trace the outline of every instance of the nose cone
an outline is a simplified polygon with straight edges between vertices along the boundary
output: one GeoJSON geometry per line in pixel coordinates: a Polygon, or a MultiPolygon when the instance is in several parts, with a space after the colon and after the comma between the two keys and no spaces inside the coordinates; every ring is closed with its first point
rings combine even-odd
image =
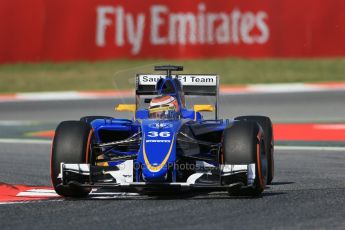
{"type": "Polygon", "coordinates": [[[167,166],[163,167],[160,171],[154,172],[148,169],[146,165],[144,165],[142,172],[142,174],[144,181],[149,182],[163,182],[167,181],[168,173],[168,167],[167,166]]]}
{"type": "Polygon", "coordinates": [[[139,153],[138,157],[138,161],[142,164],[142,175],[144,180],[150,182],[162,182],[167,180],[168,176],[168,165],[172,165],[175,161],[176,157],[176,150],[175,152],[176,145],[175,134],[179,127],[179,121],[145,120],[142,124],[143,133],[142,144],[139,153]]]}
{"type": "MultiPolygon", "coordinates": [[[[164,139],[146,139],[147,137],[144,138],[144,142],[142,147],[143,149],[144,168],[143,169],[143,177],[145,181],[164,181],[167,179],[168,165],[169,163],[173,163],[175,159],[175,137],[174,133],[171,133],[172,138],[170,140],[170,136],[164,139]]],[[[151,135],[149,133],[148,137],[151,135]]]]}

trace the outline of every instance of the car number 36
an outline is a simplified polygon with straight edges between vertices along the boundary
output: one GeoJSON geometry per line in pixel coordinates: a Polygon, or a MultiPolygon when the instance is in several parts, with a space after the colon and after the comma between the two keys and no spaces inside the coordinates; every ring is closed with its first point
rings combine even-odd
{"type": "Polygon", "coordinates": [[[162,137],[170,137],[170,132],[164,131],[165,132],[150,131],[147,136],[150,137],[159,137],[157,136],[162,137]]]}

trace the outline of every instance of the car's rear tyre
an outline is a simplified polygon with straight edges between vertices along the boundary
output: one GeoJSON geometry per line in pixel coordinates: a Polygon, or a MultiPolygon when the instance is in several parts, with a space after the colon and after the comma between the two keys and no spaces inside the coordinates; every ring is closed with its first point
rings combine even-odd
{"type": "Polygon", "coordinates": [[[61,179],[57,178],[60,172],[60,166],[61,162],[68,163],[89,163],[91,153],[90,146],[92,139],[93,135],[93,131],[90,124],[84,122],[78,121],[65,121],[60,123],[56,129],[54,138],[53,140],[51,156],[51,180],[55,190],[59,195],[66,197],[82,197],[86,196],[90,193],[91,189],[78,186],[62,185],[61,179]]]}
{"type": "Polygon", "coordinates": [[[112,117],[106,116],[86,116],[81,118],[80,117],[80,121],[91,124],[91,122],[97,119],[113,119],[112,117]]]}
{"type": "Polygon", "coordinates": [[[262,128],[264,132],[264,134],[265,150],[267,155],[268,169],[267,184],[271,184],[272,181],[274,177],[274,143],[273,126],[271,121],[269,117],[261,116],[239,116],[241,117],[236,117],[235,120],[244,121],[254,121],[258,123],[262,128]]]}
{"type": "Polygon", "coordinates": [[[241,190],[235,191],[229,190],[230,195],[246,195],[257,196],[261,194],[265,187],[267,178],[267,159],[265,152],[265,148],[262,129],[256,122],[248,121],[238,121],[231,126],[225,129],[223,135],[223,139],[221,156],[220,163],[225,164],[234,165],[255,164],[255,177],[253,187],[247,190],[243,194],[241,190]]]}

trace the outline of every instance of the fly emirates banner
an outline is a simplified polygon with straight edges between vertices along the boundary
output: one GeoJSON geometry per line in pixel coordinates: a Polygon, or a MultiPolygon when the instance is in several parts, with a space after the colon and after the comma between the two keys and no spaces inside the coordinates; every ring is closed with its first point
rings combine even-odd
{"type": "Polygon", "coordinates": [[[1,0],[0,5],[0,62],[41,61],[96,60],[119,58],[180,58],[243,57],[255,58],[276,57],[322,57],[345,56],[345,1],[339,0],[326,1],[322,0],[262,0],[258,1],[246,0],[194,0],[178,1],[156,0],[21,0],[1,0]]]}

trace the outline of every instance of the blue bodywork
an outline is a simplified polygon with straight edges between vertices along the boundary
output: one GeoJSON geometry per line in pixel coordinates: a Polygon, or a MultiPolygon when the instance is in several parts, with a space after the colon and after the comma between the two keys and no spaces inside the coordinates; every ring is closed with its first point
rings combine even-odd
{"type": "MultiPolygon", "coordinates": [[[[206,127],[205,136],[208,129],[209,133],[216,132],[222,132],[227,125],[227,122],[222,120],[208,121],[204,121],[200,113],[193,110],[186,109],[184,103],[184,97],[181,85],[177,79],[169,78],[161,78],[156,84],[157,94],[171,95],[177,98],[180,110],[175,119],[159,120],[149,119],[149,114],[148,109],[136,110],[135,119],[131,120],[125,119],[97,119],[91,122],[91,124],[95,133],[95,137],[98,143],[103,143],[122,140],[141,132],[139,149],[128,149],[124,151],[112,148],[104,148],[102,152],[106,153],[115,154],[118,156],[138,155],[134,162],[135,167],[134,172],[137,183],[141,180],[148,182],[163,182],[168,181],[175,182],[177,173],[174,166],[176,161],[179,156],[177,145],[178,136],[182,126],[197,126],[206,127]]],[[[115,166],[124,161],[114,161],[108,160],[108,166],[115,166]]],[[[213,153],[207,150],[206,152],[196,154],[201,154],[205,157],[210,157],[213,153]]],[[[218,160],[209,162],[215,165],[218,165],[218,160]]]]}

